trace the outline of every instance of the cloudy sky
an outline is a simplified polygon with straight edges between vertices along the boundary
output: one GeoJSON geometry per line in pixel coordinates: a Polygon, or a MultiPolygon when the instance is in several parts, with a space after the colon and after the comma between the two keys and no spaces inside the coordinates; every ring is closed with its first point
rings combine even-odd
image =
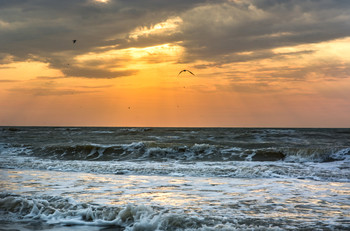
{"type": "Polygon", "coordinates": [[[350,127],[350,1],[344,0],[158,0],[0,0],[0,125],[107,126],[206,126],[273,127],[350,127]],[[183,69],[191,70],[195,75],[185,72],[177,75],[183,69]]]}

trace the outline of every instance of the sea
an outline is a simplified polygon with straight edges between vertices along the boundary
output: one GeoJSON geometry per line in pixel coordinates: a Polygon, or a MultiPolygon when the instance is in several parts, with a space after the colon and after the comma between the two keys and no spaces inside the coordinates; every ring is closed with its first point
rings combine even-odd
{"type": "Polygon", "coordinates": [[[96,127],[0,127],[0,230],[46,230],[143,231],[169,230],[174,231],[251,230],[350,230],[350,129],[296,128],[196,128],[96,127]]]}

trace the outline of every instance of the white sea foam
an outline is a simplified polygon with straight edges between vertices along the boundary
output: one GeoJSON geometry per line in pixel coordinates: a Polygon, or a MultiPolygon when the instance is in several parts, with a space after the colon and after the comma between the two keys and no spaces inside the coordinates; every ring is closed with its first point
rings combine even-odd
{"type": "Polygon", "coordinates": [[[349,192],[349,183],[331,183],[316,181],[292,179],[237,179],[209,177],[191,177],[116,175],[56,172],[50,171],[18,170],[1,170],[1,174],[7,182],[0,197],[0,210],[18,215],[13,219],[26,220],[38,219],[49,224],[101,226],[120,226],[128,230],[206,230],[265,229],[269,228],[279,230],[292,229],[341,229],[349,226],[350,222],[348,198],[349,192]]]}
{"type": "Polygon", "coordinates": [[[98,134],[112,134],[115,132],[113,131],[91,131],[91,133],[98,134]]]}
{"type": "Polygon", "coordinates": [[[349,148],[345,148],[335,152],[332,154],[331,155],[332,158],[340,160],[345,160],[350,161],[350,146],[349,148]]]}
{"type": "MultiPolygon", "coordinates": [[[[251,161],[221,161],[217,162],[211,161],[197,161],[193,162],[189,157],[187,161],[169,161],[165,162],[151,161],[88,161],[66,160],[66,161],[47,159],[43,159],[27,156],[4,156],[0,164],[0,168],[14,168],[29,169],[52,170],[80,172],[87,172],[109,174],[126,174],[167,175],[196,176],[219,177],[244,178],[286,178],[290,177],[295,178],[304,178],[328,181],[350,181],[350,175],[349,160],[336,161],[329,163],[315,163],[311,162],[299,163],[291,163],[272,161],[261,162],[251,161]]],[[[151,148],[144,154],[156,158],[168,155],[169,149],[151,148]]],[[[142,142],[140,144],[134,144],[143,146],[142,142]]],[[[338,153],[337,155],[343,155],[338,153]]]]}

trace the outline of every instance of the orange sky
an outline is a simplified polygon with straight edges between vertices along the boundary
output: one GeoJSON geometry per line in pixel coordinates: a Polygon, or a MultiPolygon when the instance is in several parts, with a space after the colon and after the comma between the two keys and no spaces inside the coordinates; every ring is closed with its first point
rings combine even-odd
{"type": "Polygon", "coordinates": [[[111,0],[107,1],[83,1],[64,16],[59,14],[59,6],[65,7],[65,1],[54,7],[49,4],[44,6],[35,5],[36,0],[26,5],[16,4],[0,7],[0,35],[0,43],[9,45],[0,49],[0,126],[24,125],[57,126],[221,126],[248,127],[350,127],[350,35],[344,34],[344,28],[350,27],[348,22],[350,6],[324,5],[313,2],[315,10],[311,10],[300,1],[294,1],[283,7],[279,4],[263,5],[255,1],[231,1],[216,3],[195,1],[191,4],[181,1],[173,6],[159,6],[160,15],[150,12],[138,12],[138,6],[111,0]],[[83,14],[81,18],[89,18],[95,9],[99,17],[93,16],[95,25],[80,21],[71,27],[64,21],[76,12],[83,14]],[[42,36],[37,38],[23,32],[23,28],[31,28],[42,36]],[[33,10],[32,22],[26,22],[24,13],[27,8],[33,10]],[[10,12],[22,10],[22,14],[13,19],[10,12]],[[190,69],[196,76],[186,73],[178,74],[181,69],[190,69]],[[258,23],[272,25],[263,32],[258,23]],[[326,12],[333,13],[334,17],[319,18],[326,12]],[[69,32],[60,39],[59,35],[64,29],[69,32]],[[49,20],[53,21],[48,28],[44,22],[49,20]],[[13,39],[16,33],[22,39],[13,39]],[[120,13],[123,23],[118,21],[120,13]],[[71,39],[78,39],[74,45],[71,39]],[[74,27],[78,28],[78,32],[73,32],[74,27]],[[326,23],[325,28],[318,28],[326,23]],[[284,10],[291,15],[283,14],[284,10]]]}

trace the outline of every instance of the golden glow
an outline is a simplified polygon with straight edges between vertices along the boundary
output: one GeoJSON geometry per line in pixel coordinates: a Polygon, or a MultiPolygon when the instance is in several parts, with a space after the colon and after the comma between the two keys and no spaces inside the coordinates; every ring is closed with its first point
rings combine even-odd
{"type": "Polygon", "coordinates": [[[130,33],[129,38],[133,39],[137,39],[142,36],[146,36],[152,34],[170,33],[174,32],[177,27],[182,23],[182,19],[179,17],[176,17],[168,19],[166,21],[158,23],[153,26],[149,27],[139,27],[130,33]]]}
{"type": "MultiPolygon", "coordinates": [[[[350,37],[346,37],[348,38],[339,39],[331,41],[311,44],[307,44],[299,45],[291,47],[284,47],[273,49],[274,54],[295,53],[308,51],[312,52],[316,52],[308,55],[304,55],[304,58],[314,59],[315,58],[326,58],[331,59],[338,58],[338,57],[345,60],[350,61],[350,37]]],[[[302,61],[306,61],[304,60],[299,60],[302,61]]]]}
{"type": "Polygon", "coordinates": [[[5,21],[1,20],[0,21],[0,28],[7,29],[11,27],[11,24],[5,21]]]}
{"type": "Polygon", "coordinates": [[[130,54],[132,58],[142,58],[148,56],[155,56],[153,55],[165,57],[164,56],[172,57],[176,57],[177,55],[181,55],[182,51],[183,51],[182,47],[181,47],[177,45],[163,44],[164,45],[159,45],[150,47],[140,48],[131,48],[121,51],[127,53],[125,54],[130,54]]]}
{"type": "Polygon", "coordinates": [[[131,48],[116,50],[112,50],[104,52],[90,52],[90,53],[78,56],[74,59],[79,63],[83,64],[91,61],[96,60],[102,61],[100,65],[109,64],[115,60],[119,62],[115,64],[119,66],[123,63],[124,68],[135,67],[136,64],[139,69],[140,67],[140,63],[153,64],[169,62],[175,62],[178,57],[182,55],[183,49],[180,45],[174,44],[163,44],[154,46],[141,48],[131,48]]]}
{"type": "Polygon", "coordinates": [[[17,62],[13,63],[4,65],[0,65],[0,81],[1,79],[22,80],[26,80],[35,78],[39,76],[62,76],[62,74],[59,70],[50,69],[47,64],[39,62],[17,62]]]}
{"type": "MultiPolygon", "coordinates": [[[[71,78],[75,76],[66,76],[60,70],[51,68],[48,64],[37,62],[18,62],[0,65],[0,124],[7,125],[17,124],[24,125],[57,125],[132,126],[287,126],[319,126],[323,123],[330,123],[330,126],[338,126],[338,121],[348,121],[350,90],[350,79],[347,75],[350,61],[350,37],[323,43],[280,48],[272,50],[278,58],[271,57],[217,65],[211,62],[197,61],[190,63],[179,63],[186,51],[179,43],[168,43],[147,47],[136,47],[119,50],[117,46],[111,46],[110,50],[90,52],[75,57],[71,64],[72,68],[78,67],[83,69],[87,67],[110,71],[137,70],[133,75],[111,79],[95,78],[71,78]],[[183,69],[188,69],[194,72],[196,76],[186,75],[176,76],[183,69]],[[329,116],[338,120],[328,120],[329,116]]],[[[254,51],[238,53],[245,57],[254,56],[254,51]]],[[[141,32],[138,36],[144,36],[141,32]]]]}

